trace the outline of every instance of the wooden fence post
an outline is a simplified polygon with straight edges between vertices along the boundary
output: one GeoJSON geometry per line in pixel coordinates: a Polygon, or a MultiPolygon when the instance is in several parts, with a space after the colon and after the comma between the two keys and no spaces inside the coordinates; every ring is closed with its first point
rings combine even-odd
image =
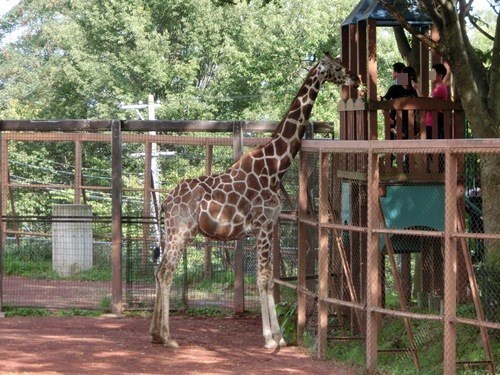
{"type": "Polygon", "coordinates": [[[444,316],[443,371],[445,375],[456,373],[456,328],[454,320],[456,318],[457,296],[456,286],[457,284],[457,238],[454,236],[457,228],[456,222],[457,218],[457,155],[452,154],[448,146],[445,156],[445,227],[444,250],[444,316]]]}
{"type": "Polygon", "coordinates": [[[82,183],[82,144],[81,140],[77,140],[74,142],[75,148],[75,161],[74,166],[75,164],[74,183],[74,204],[81,204],[82,194],[82,187],[81,189],[82,183]]]}
{"type": "Polygon", "coordinates": [[[4,275],[3,266],[4,238],[4,228],[3,217],[4,213],[3,204],[3,186],[4,181],[3,149],[3,141],[2,137],[3,125],[3,121],[0,121],[0,156],[2,157],[2,161],[0,163],[0,318],[5,316],[3,312],[3,273],[4,275]]]}
{"type": "Polygon", "coordinates": [[[366,302],[367,306],[366,321],[366,339],[365,343],[366,365],[366,369],[374,369],[377,365],[378,314],[372,311],[372,307],[380,307],[381,285],[380,280],[381,258],[378,241],[379,237],[373,230],[378,228],[378,215],[377,211],[379,195],[379,172],[378,155],[370,150],[368,154],[367,193],[367,251],[366,302]]]}
{"type": "Polygon", "coordinates": [[[307,252],[307,231],[306,224],[302,222],[307,213],[308,200],[307,195],[307,179],[308,173],[307,156],[305,152],[300,152],[299,169],[298,220],[298,259],[297,292],[297,343],[302,345],[306,322],[307,298],[302,290],[306,289],[306,274],[307,252]]]}
{"type": "Polygon", "coordinates": [[[122,250],[122,212],[121,208],[122,204],[122,144],[121,121],[111,120],[112,140],[112,230],[112,251],[111,255],[112,269],[112,304],[111,309],[113,313],[120,314],[123,312],[122,289],[122,270],[121,266],[122,250]]]}
{"type": "MultiPolygon", "coordinates": [[[[237,314],[245,312],[244,287],[244,240],[237,240],[235,244],[234,267],[234,312],[237,314]]],[[[233,122],[233,149],[234,161],[238,161],[243,153],[243,131],[241,122],[233,122]]]]}
{"type": "Polygon", "coordinates": [[[329,267],[330,263],[329,244],[329,230],[321,225],[328,222],[329,212],[329,201],[328,197],[329,193],[328,185],[329,175],[329,154],[320,152],[319,157],[319,201],[318,224],[318,274],[319,278],[318,283],[318,355],[319,359],[325,359],[327,347],[328,319],[328,303],[324,301],[329,295],[330,276],[329,267]]]}
{"type": "MultiPolygon", "coordinates": [[[[210,239],[205,239],[204,244],[204,272],[203,277],[206,279],[211,279],[213,275],[212,254],[212,245],[210,239]]],[[[213,154],[213,145],[205,145],[205,175],[208,176],[212,174],[213,154]]]]}

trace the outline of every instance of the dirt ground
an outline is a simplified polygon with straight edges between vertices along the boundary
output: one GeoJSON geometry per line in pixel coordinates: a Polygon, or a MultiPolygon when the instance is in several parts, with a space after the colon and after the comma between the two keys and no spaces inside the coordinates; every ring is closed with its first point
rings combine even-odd
{"type": "Polygon", "coordinates": [[[276,352],[263,348],[260,317],[203,318],[184,316],[172,316],[171,321],[173,336],[182,347],[175,350],[151,344],[148,332],[150,319],[141,317],[128,317],[124,318],[108,317],[95,318],[81,317],[25,317],[0,318],[0,374],[28,373],[47,374],[218,374],[241,374],[354,375],[354,370],[335,363],[315,360],[310,354],[297,347],[285,347],[276,352]]]}

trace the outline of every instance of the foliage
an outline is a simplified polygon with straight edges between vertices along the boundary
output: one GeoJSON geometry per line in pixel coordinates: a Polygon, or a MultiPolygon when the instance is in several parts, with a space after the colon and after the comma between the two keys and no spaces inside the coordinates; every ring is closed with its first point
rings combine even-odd
{"type": "MultiPolygon", "coordinates": [[[[117,107],[120,102],[137,102],[152,93],[166,105],[159,109],[158,118],[174,119],[278,119],[287,107],[308,67],[326,50],[339,54],[339,23],[346,17],[350,6],[340,1],[325,1],[303,2],[296,0],[269,2],[265,7],[261,1],[236,2],[233,6],[220,6],[209,0],[170,0],[105,2],[76,0],[71,2],[56,0],[47,3],[42,0],[28,1],[24,0],[0,21],[0,34],[4,41],[1,47],[4,59],[0,64],[1,87],[0,92],[0,118],[111,118],[129,116],[117,107]],[[11,32],[17,31],[17,39],[7,42],[11,32]]],[[[330,103],[318,104],[318,113],[330,117],[336,112],[330,103]]]]}
{"type": "Polygon", "coordinates": [[[289,344],[293,345],[297,343],[297,303],[289,304],[291,303],[283,302],[276,305],[276,310],[280,327],[284,340],[289,344]]]}

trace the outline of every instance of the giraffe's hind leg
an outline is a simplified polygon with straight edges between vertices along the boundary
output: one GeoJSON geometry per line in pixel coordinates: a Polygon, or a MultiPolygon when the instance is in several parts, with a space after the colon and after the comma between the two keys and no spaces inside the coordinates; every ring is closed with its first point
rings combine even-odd
{"type": "Polygon", "coordinates": [[[174,348],[178,348],[179,346],[176,341],[171,338],[169,327],[169,312],[170,292],[174,274],[180,255],[180,251],[176,251],[172,249],[167,252],[158,269],[156,275],[156,281],[157,285],[156,298],[151,325],[150,332],[152,336],[152,342],[162,344],[166,347],[174,348]]]}

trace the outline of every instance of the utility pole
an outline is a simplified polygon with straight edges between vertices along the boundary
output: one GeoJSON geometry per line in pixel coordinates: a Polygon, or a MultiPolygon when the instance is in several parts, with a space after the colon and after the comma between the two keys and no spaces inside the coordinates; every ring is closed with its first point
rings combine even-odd
{"type": "MultiPolygon", "coordinates": [[[[144,184],[148,184],[152,182],[153,189],[152,194],[151,208],[150,212],[152,216],[157,218],[157,224],[156,228],[157,232],[157,239],[159,246],[160,234],[160,216],[159,218],[160,206],[159,193],[155,190],[159,189],[159,170],[157,157],[159,156],[157,143],[152,142],[150,148],[146,147],[147,152],[143,154],[147,160],[151,160],[151,181],[144,181],[144,184]]],[[[124,110],[129,109],[135,111],[139,119],[144,120],[144,118],[140,110],[148,108],[148,120],[156,120],[155,115],[155,109],[161,106],[160,100],[154,101],[154,96],[150,94],[148,97],[148,101],[146,105],[141,101],[137,104],[129,104],[121,103],[120,108],[124,110]]],[[[148,133],[152,136],[156,135],[156,131],[151,131],[148,133]]]]}

